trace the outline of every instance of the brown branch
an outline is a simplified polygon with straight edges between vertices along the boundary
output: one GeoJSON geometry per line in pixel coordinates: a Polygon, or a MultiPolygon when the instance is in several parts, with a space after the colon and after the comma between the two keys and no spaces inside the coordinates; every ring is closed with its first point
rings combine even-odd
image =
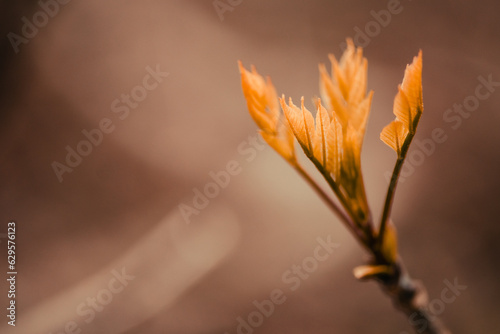
{"type": "Polygon", "coordinates": [[[409,322],[417,334],[452,334],[439,319],[434,315],[428,312],[429,306],[428,296],[424,286],[421,282],[411,278],[400,260],[395,264],[393,264],[393,274],[381,274],[375,278],[384,292],[392,299],[394,307],[406,314],[409,322]]]}

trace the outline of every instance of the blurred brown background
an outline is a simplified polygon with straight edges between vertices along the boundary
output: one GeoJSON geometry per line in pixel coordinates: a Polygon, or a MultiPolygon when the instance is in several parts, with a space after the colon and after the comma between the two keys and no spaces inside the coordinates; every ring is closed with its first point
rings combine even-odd
{"type": "MultiPolygon", "coordinates": [[[[255,65],[261,74],[271,75],[279,93],[296,99],[318,95],[318,62],[328,62],[327,53],[341,54],[341,45],[349,35],[364,47],[369,63],[369,86],[375,93],[363,150],[363,170],[373,214],[378,218],[387,184],[385,174],[392,169],[396,155],[378,139],[379,132],[392,118],[392,103],[406,66],[421,48],[424,55],[423,81],[425,110],[416,138],[422,142],[431,138],[433,129],[442,128],[448,139],[428,155],[414,156],[414,169],[398,187],[393,217],[399,231],[400,251],[412,275],[425,281],[431,299],[440,299],[446,280],[457,280],[468,288],[438,313],[455,333],[497,333],[500,323],[498,316],[499,197],[500,87],[493,85],[487,99],[474,99],[480,77],[500,82],[499,5],[494,1],[250,1],[68,1],[1,1],[1,32],[0,231],[2,271],[7,272],[5,235],[9,219],[17,221],[17,327],[7,326],[5,314],[0,325],[1,333],[237,333],[238,317],[245,319],[257,309],[253,302],[270,298],[271,290],[281,289],[287,299],[249,333],[411,333],[407,318],[395,310],[375,284],[355,281],[351,269],[367,260],[363,252],[306,184],[270,149],[250,141],[257,131],[247,112],[241,91],[236,60],[255,65]],[[209,173],[224,170],[231,159],[240,163],[241,171],[187,224],[179,215],[179,204],[193,206],[194,189],[203,189],[212,179],[209,173]],[[109,119],[114,127],[60,183],[52,165],[54,161],[65,164],[67,145],[74,149],[85,137],[82,131],[99,128],[102,119],[109,119]],[[282,277],[294,264],[299,265],[317,248],[317,238],[328,238],[340,245],[294,292],[282,277]],[[128,111],[114,112],[113,102],[132,92],[142,99],[128,111]],[[141,89],[148,68],[165,72],[153,90],[141,89]],[[468,113],[446,112],[456,104],[474,103],[468,113]],[[25,27],[32,37],[23,37],[25,22],[40,24],[37,33],[25,27]],[[116,274],[124,269],[129,276],[120,290],[116,274]],[[357,30],[370,33],[363,39],[357,30]]],[[[2,308],[6,313],[8,287],[3,279],[0,290],[2,308]]]]}

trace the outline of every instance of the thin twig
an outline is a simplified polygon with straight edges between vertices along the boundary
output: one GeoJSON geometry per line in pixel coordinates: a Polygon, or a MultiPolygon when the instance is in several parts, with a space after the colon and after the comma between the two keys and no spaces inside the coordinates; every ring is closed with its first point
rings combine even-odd
{"type": "Polygon", "coordinates": [[[391,211],[395,192],[400,172],[412,141],[415,135],[416,129],[418,125],[422,112],[420,110],[416,116],[412,123],[413,127],[402,145],[401,150],[398,154],[398,158],[394,167],[389,186],[387,192],[380,224],[377,243],[377,247],[381,247],[383,243],[384,233],[391,211]]]}
{"type": "Polygon", "coordinates": [[[394,196],[400,172],[404,162],[404,157],[402,158],[398,158],[393,171],[385,200],[379,231],[378,236],[378,247],[382,246],[384,236],[384,232],[386,227],[387,221],[391,212],[392,206],[394,200],[394,196]]]}
{"type": "Polygon", "coordinates": [[[357,220],[355,215],[341,190],[338,185],[333,179],[331,175],[313,155],[308,155],[306,154],[313,163],[324,178],[327,182],[332,190],[335,194],[351,219],[352,223],[360,228],[363,228],[357,220]]]}
{"type": "Polygon", "coordinates": [[[316,182],[303,168],[299,163],[292,164],[292,166],[307,182],[313,189],[323,200],[337,216],[341,221],[348,229],[349,231],[353,233],[355,237],[363,241],[365,237],[361,234],[360,234],[353,221],[338,205],[316,182]]]}

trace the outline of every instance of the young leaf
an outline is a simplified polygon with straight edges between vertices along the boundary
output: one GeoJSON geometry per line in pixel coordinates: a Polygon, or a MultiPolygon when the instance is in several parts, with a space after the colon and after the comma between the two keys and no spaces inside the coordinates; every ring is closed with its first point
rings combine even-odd
{"type": "Polygon", "coordinates": [[[422,88],[422,51],[420,50],[418,56],[413,58],[412,64],[407,65],[402,83],[398,88],[398,92],[395,98],[394,103],[393,112],[397,119],[384,128],[380,136],[381,140],[396,151],[400,158],[403,151],[408,149],[408,147],[404,148],[402,146],[408,135],[414,136],[418,122],[423,111],[422,88]]]}
{"type": "Polygon", "coordinates": [[[317,106],[316,123],[316,127],[313,144],[314,148],[314,155],[316,159],[320,162],[323,167],[327,167],[327,159],[328,155],[327,153],[329,145],[327,138],[330,126],[330,119],[326,110],[322,105],[320,101],[318,101],[317,106]]]}
{"type": "Polygon", "coordinates": [[[289,100],[289,104],[287,106],[283,96],[280,100],[281,105],[285,115],[295,136],[306,153],[306,154],[311,155],[313,154],[312,141],[314,133],[314,119],[312,115],[309,110],[304,107],[304,97],[301,98],[301,107],[300,109],[292,103],[291,97],[289,100]]]}
{"type": "Polygon", "coordinates": [[[343,139],[342,126],[335,115],[330,122],[329,130],[327,134],[328,150],[327,154],[328,160],[326,168],[329,172],[333,174],[336,182],[339,182],[341,175],[341,164],[343,143],[343,139]]]}
{"type": "Polygon", "coordinates": [[[258,73],[253,65],[251,71],[247,71],[239,60],[238,63],[241,75],[242,89],[247,102],[247,105],[250,115],[261,130],[260,132],[264,140],[278,153],[289,162],[295,164],[296,160],[293,135],[284,118],[280,111],[279,104],[275,88],[269,77],[265,81],[258,73]]]}
{"type": "Polygon", "coordinates": [[[402,145],[408,133],[408,130],[402,122],[396,119],[386,126],[382,131],[380,135],[380,139],[386,144],[394,150],[400,157],[402,145]]]}
{"type": "Polygon", "coordinates": [[[362,265],[364,266],[359,266],[354,268],[353,273],[356,278],[362,280],[360,279],[365,279],[376,278],[377,276],[387,274],[385,275],[390,275],[393,273],[393,269],[389,266],[385,265],[362,265]]]}

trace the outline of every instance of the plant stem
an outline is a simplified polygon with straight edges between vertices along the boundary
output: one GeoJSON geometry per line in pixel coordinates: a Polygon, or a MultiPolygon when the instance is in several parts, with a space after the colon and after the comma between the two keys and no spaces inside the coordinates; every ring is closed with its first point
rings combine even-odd
{"type": "Polygon", "coordinates": [[[381,220],[380,225],[378,237],[378,244],[379,248],[382,245],[384,236],[384,232],[392,207],[394,199],[394,195],[396,188],[400,172],[404,162],[404,157],[397,159],[392,175],[388,189],[385,201],[381,220]]]}
{"type": "MultiPolygon", "coordinates": [[[[352,210],[344,195],[337,184],[333,179],[331,175],[321,164],[315,157],[311,155],[307,155],[327,182],[332,190],[335,194],[342,205],[347,212],[350,218],[352,225],[356,227],[356,230],[361,230],[366,234],[360,238],[360,241],[367,246],[369,245],[371,238],[372,234],[367,232],[364,227],[357,219],[355,214],[352,210]]],[[[369,230],[371,227],[371,223],[366,226],[369,230]]],[[[356,231],[357,235],[361,235],[360,231],[356,231]]]]}
{"type": "Polygon", "coordinates": [[[395,165],[391,178],[386,197],[382,216],[380,224],[377,243],[377,247],[381,247],[383,243],[384,233],[385,228],[389,217],[391,212],[394,195],[399,177],[400,172],[404,162],[405,158],[415,134],[416,129],[420,119],[422,111],[420,110],[417,114],[414,120],[412,121],[413,127],[410,132],[407,136],[402,146],[401,145],[401,150],[398,154],[398,158],[395,165]]]}
{"type": "Polygon", "coordinates": [[[346,214],[332,199],[317,183],[298,163],[291,164],[294,168],[306,181],[330,208],[338,217],[341,221],[355,237],[359,239],[364,242],[365,240],[365,236],[361,234],[359,230],[355,225],[351,217],[346,214]]]}
{"type": "Polygon", "coordinates": [[[412,279],[400,261],[394,265],[394,270],[393,275],[387,275],[383,277],[378,277],[377,280],[383,290],[392,300],[395,307],[406,314],[409,322],[413,327],[417,334],[452,334],[437,317],[428,312],[428,308],[429,304],[426,290],[422,283],[412,279]]]}

